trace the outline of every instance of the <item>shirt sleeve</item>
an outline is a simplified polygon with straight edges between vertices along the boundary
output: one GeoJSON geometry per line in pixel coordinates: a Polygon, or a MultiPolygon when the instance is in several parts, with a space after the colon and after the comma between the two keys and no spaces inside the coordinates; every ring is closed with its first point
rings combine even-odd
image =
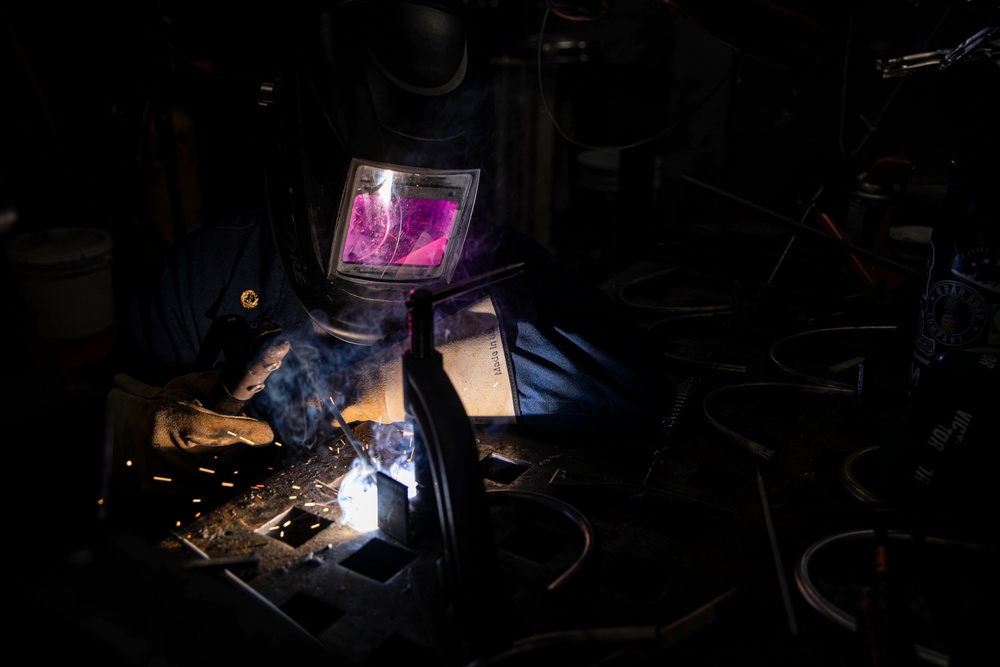
{"type": "Polygon", "coordinates": [[[151,383],[158,384],[194,369],[202,344],[215,317],[221,314],[222,300],[233,284],[239,284],[241,275],[251,276],[259,274],[259,264],[248,247],[256,229],[254,218],[238,217],[232,220],[196,229],[169,250],[162,260],[154,280],[127,309],[122,340],[118,354],[123,370],[151,383]]]}
{"type": "Polygon", "coordinates": [[[539,247],[532,247],[532,241],[520,241],[519,256],[528,258],[527,271],[498,294],[505,342],[515,380],[520,423],[545,430],[574,431],[612,428],[617,425],[641,429],[657,427],[668,384],[665,357],[658,349],[654,337],[607,294],[562,266],[539,247]]]}

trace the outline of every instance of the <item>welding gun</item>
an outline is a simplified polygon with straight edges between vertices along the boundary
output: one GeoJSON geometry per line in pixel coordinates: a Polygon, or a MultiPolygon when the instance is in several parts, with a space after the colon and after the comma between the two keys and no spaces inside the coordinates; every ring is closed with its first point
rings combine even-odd
{"type": "Polygon", "coordinates": [[[199,351],[198,366],[204,368],[214,367],[220,356],[224,356],[225,363],[218,379],[206,401],[206,407],[221,414],[236,415],[241,413],[249,400],[257,393],[262,390],[269,375],[280,367],[283,359],[290,349],[290,341],[281,335],[282,329],[274,323],[268,322],[253,330],[239,315],[226,315],[214,320],[199,351]]]}

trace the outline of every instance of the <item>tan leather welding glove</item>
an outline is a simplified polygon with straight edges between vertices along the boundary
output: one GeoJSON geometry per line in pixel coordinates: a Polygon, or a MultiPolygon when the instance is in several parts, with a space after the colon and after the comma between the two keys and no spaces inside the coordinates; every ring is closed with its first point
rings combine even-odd
{"type": "MultiPolygon", "coordinates": [[[[469,417],[475,421],[513,421],[516,415],[513,397],[513,383],[499,330],[498,318],[491,298],[487,296],[469,307],[435,323],[435,349],[441,354],[444,369],[455,388],[469,417]]],[[[410,345],[406,342],[389,348],[375,357],[359,362],[347,370],[351,385],[344,393],[356,396],[356,400],[341,409],[345,422],[370,421],[382,423],[401,423],[406,421],[403,397],[402,354],[410,345]]]]}
{"type": "Polygon", "coordinates": [[[231,462],[246,446],[264,446],[272,443],[274,435],[267,423],[241,415],[235,416],[220,414],[204,407],[199,397],[208,396],[219,376],[219,371],[188,374],[174,379],[161,388],[145,384],[125,374],[118,374],[114,379],[115,387],[110,391],[106,401],[109,428],[114,429],[114,466],[138,466],[141,480],[164,471],[163,463],[182,471],[231,462]]]}

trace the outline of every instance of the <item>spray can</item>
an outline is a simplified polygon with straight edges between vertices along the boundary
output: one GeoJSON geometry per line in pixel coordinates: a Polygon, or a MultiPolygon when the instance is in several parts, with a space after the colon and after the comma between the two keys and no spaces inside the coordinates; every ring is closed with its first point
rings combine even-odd
{"type": "Polygon", "coordinates": [[[930,363],[948,351],[958,349],[1000,356],[1000,197],[996,194],[1000,181],[1000,171],[995,156],[981,153],[964,154],[960,152],[950,163],[943,216],[933,225],[926,286],[920,300],[914,338],[909,388],[911,394],[930,363]]]}
{"type": "Polygon", "coordinates": [[[846,232],[853,243],[879,254],[885,253],[888,240],[888,233],[894,222],[907,181],[913,169],[912,164],[905,158],[897,156],[887,156],[874,161],[867,170],[856,177],[855,184],[848,198],[846,221],[846,232]]]}
{"type": "Polygon", "coordinates": [[[888,231],[892,224],[892,219],[898,207],[899,195],[895,188],[891,185],[872,182],[867,180],[867,172],[858,176],[854,187],[848,198],[846,225],[847,234],[854,243],[866,249],[881,252],[887,239],[888,231]]]}

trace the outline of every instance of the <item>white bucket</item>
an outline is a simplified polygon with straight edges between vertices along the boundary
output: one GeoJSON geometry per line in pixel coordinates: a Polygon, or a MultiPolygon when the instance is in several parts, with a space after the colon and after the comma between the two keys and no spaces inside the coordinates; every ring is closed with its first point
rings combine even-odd
{"type": "Polygon", "coordinates": [[[47,339],[74,339],[96,334],[110,327],[114,320],[114,294],[111,269],[112,237],[107,231],[87,228],[56,228],[27,233],[10,240],[5,244],[5,256],[15,278],[26,309],[33,318],[39,335],[47,339]]]}

